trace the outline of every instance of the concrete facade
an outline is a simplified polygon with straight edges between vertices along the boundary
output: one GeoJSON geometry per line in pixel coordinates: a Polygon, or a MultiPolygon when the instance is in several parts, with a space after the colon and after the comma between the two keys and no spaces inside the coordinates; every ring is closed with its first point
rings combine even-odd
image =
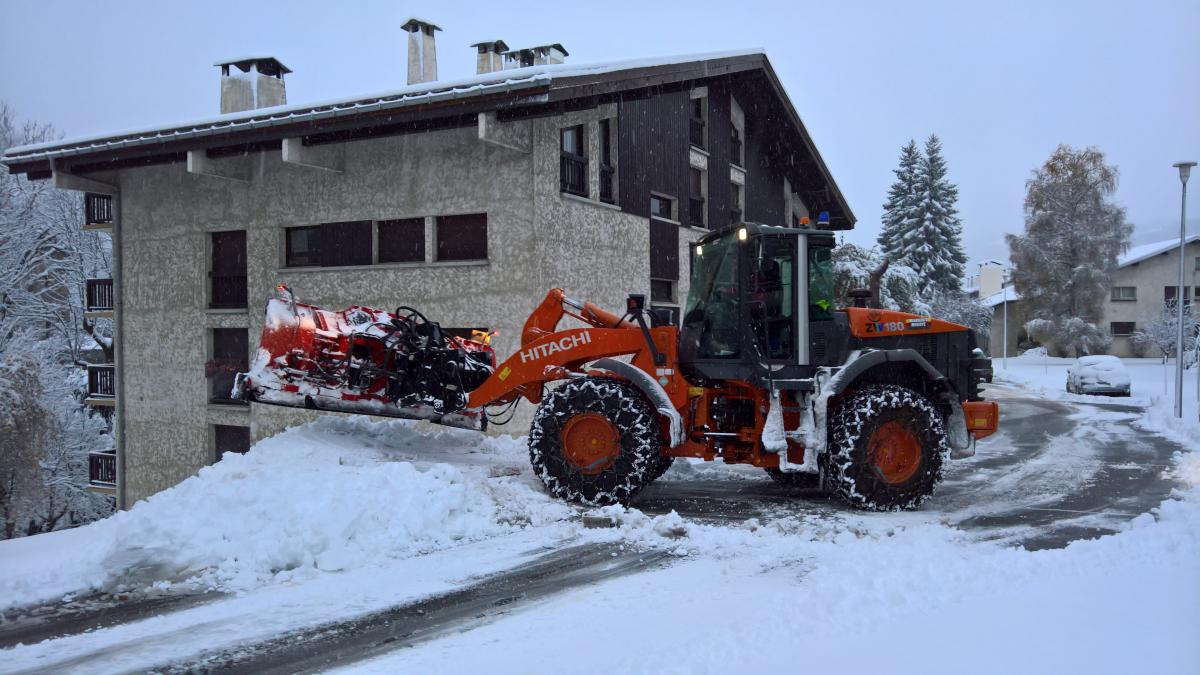
{"type": "MultiPolygon", "coordinates": [[[[493,124],[489,131],[502,138],[531,138],[530,153],[481,140],[478,128],[468,127],[345,143],[343,172],[324,171],[284,163],[278,150],[250,155],[250,179],[246,182],[190,173],[182,163],[127,169],[107,175],[121,190],[123,308],[124,396],[124,502],[130,504],[175,484],[216,460],[211,425],[249,426],[256,440],[312,418],[313,413],[258,405],[210,405],[203,364],[210,358],[212,328],[246,328],[253,355],[262,328],[261,306],[279,281],[288,284],[302,301],[336,309],[355,304],[385,308],[413,304],[445,327],[484,326],[500,332],[493,342],[501,360],[515,351],[523,322],[548,289],[562,286],[573,296],[618,309],[630,292],[649,294],[648,221],[612,205],[559,192],[559,128],[584,123],[591,157],[599,156],[599,119],[617,124],[615,104],[553,117],[493,124]],[[426,262],[326,268],[284,268],[285,227],[328,222],[426,217],[426,262]],[[248,309],[208,310],[209,233],[226,230],[247,231],[248,309]],[[488,261],[435,262],[432,258],[435,216],[485,212],[488,217],[488,261]]],[[[492,430],[523,434],[533,409],[525,402],[509,425],[492,430]]],[[[680,235],[680,260],[688,260],[688,245],[707,231],[683,225],[680,235]]],[[[599,164],[589,167],[590,195],[599,195],[599,164]]],[[[679,282],[679,298],[687,296],[686,267],[679,282]]]]}

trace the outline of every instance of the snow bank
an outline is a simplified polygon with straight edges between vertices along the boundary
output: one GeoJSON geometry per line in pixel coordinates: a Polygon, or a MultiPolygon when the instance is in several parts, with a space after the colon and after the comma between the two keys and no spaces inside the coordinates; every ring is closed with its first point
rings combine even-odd
{"type": "Polygon", "coordinates": [[[0,543],[0,608],[58,598],[64,593],[152,582],[185,583],[234,591],[354,567],[366,567],[571,517],[573,509],[546,496],[530,476],[517,476],[526,449],[519,440],[464,433],[421,434],[411,422],[325,418],[258,443],[245,455],[229,454],[194,477],[135,506],[131,510],[78,529],[0,543]],[[487,456],[479,465],[410,461],[420,456],[435,459],[451,451],[457,459],[470,452],[487,456]],[[45,560],[59,562],[48,569],[45,560]]]}

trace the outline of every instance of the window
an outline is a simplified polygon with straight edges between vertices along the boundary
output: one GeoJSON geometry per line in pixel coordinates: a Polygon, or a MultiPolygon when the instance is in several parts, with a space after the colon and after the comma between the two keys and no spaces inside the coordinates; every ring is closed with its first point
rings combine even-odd
{"type": "Polygon", "coordinates": [[[560,191],[584,197],[588,197],[588,178],[586,148],[586,142],[583,125],[570,126],[560,130],[560,191]]]}
{"type": "Polygon", "coordinates": [[[350,221],[309,226],[288,228],[285,265],[289,267],[322,266],[327,267],[361,265],[369,265],[372,261],[372,240],[371,221],[350,221]]]}
{"type": "Polygon", "coordinates": [[[210,279],[210,296],[209,307],[214,308],[247,308],[247,288],[246,231],[236,231],[216,232],[210,233],[211,268],[209,273],[210,279]]]}
{"type": "Polygon", "coordinates": [[[742,202],[742,186],[736,183],[731,183],[731,208],[730,217],[732,225],[743,221],[742,202]]]}
{"type": "Polygon", "coordinates": [[[232,389],[236,373],[248,371],[248,331],[244,328],[213,328],[212,333],[212,356],[206,365],[206,374],[209,384],[209,399],[211,403],[232,404],[245,404],[232,398],[232,389]]]}
{"type": "Polygon", "coordinates": [[[244,454],[250,449],[250,431],[249,427],[226,425],[213,425],[213,436],[216,459],[220,460],[223,454],[229,452],[244,454]]]}
{"type": "Polygon", "coordinates": [[[320,226],[307,226],[288,228],[286,234],[286,267],[320,266],[319,250],[320,226]]]}
{"type": "Polygon", "coordinates": [[[738,166],[744,166],[743,153],[743,145],[740,131],[734,126],[731,136],[731,162],[738,166]]]}
{"type": "Polygon", "coordinates": [[[383,263],[410,262],[423,262],[425,258],[425,218],[407,218],[403,219],[380,221],[378,225],[378,262],[383,263]]]}
{"type": "Polygon", "coordinates": [[[668,303],[675,302],[674,282],[669,280],[661,279],[651,279],[651,298],[652,302],[666,302],[668,303]]]}
{"type": "Polygon", "coordinates": [[[1110,333],[1114,336],[1127,336],[1132,334],[1135,330],[1135,322],[1112,322],[1110,326],[1110,333]]]}
{"type": "Polygon", "coordinates": [[[1196,271],[1200,271],[1200,256],[1199,256],[1195,258],[1195,263],[1194,268],[1196,271]]]}
{"type": "Polygon", "coordinates": [[[601,160],[600,173],[600,200],[609,203],[615,203],[613,187],[614,170],[612,158],[611,119],[604,119],[599,122],[601,160]]]}
{"type": "Polygon", "coordinates": [[[688,224],[699,227],[705,227],[705,200],[704,196],[705,190],[705,172],[693,167],[689,169],[690,189],[688,220],[688,224]]]}
{"type": "Polygon", "coordinates": [[[751,257],[749,280],[746,297],[749,326],[762,353],[770,359],[785,359],[792,357],[795,341],[795,327],[793,319],[794,299],[795,253],[792,239],[781,237],[765,237],[757,240],[759,248],[751,257]]]}
{"type": "Polygon", "coordinates": [[[674,215],[673,200],[669,198],[657,195],[651,195],[650,200],[650,210],[651,216],[668,220],[675,220],[674,215]]]}
{"type": "Polygon", "coordinates": [[[1111,301],[1136,301],[1136,287],[1128,286],[1117,287],[1113,286],[1111,290],[1111,301]]]}
{"type": "Polygon", "coordinates": [[[689,139],[691,145],[702,149],[706,147],[705,141],[706,129],[705,118],[706,98],[697,98],[691,99],[691,114],[689,128],[689,139]]]}
{"type": "MultiPolygon", "coordinates": [[[[1164,289],[1164,301],[1168,302],[1172,301],[1176,298],[1178,287],[1174,286],[1166,286],[1164,289]]],[[[1183,289],[1183,302],[1187,303],[1190,296],[1190,287],[1186,286],[1183,289]]]]}
{"type": "Polygon", "coordinates": [[[487,215],[482,213],[438,217],[436,229],[436,260],[442,261],[486,260],[488,256],[487,237],[487,215]]]}

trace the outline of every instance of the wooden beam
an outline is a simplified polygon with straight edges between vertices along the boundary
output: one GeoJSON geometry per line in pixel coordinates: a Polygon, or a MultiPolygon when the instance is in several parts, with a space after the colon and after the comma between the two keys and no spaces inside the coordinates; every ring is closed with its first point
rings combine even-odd
{"type": "Polygon", "coordinates": [[[62,170],[57,159],[52,164],[53,186],[59,189],[114,195],[119,194],[119,188],[110,184],[72,174],[62,170]]]}
{"type": "Polygon", "coordinates": [[[205,150],[190,150],[187,154],[187,172],[193,174],[213,177],[240,182],[249,182],[251,174],[250,158],[245,156],[222,158],[212,158],[208,157],[205,150]]]}
{"type": "Polygon", "coordinates": [[[332,144],[316,146],[305,146],[301,137],[282,139],[282,161],[287,164],[339,173],[344,172],[345,158],[345,144],[332,144]]]}

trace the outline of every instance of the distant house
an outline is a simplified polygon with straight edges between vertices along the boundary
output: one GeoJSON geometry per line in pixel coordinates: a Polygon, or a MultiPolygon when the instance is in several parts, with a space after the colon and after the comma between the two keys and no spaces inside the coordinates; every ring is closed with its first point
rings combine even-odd
{"type": "MultiPolygon", "coordinates": [[[[233,373],[245,369],[261,335],[263,302],[278,281],[290,285],[301,300],[330,307],[413,305],[454,332],[499,331],[493,343],[502,359],[517,347],[525,318],[551,287],[619,310],[629,293],[641,293],[676,319],[688,286],[690,243],[712,229],[743,221],[798,226],[825,215],[828,229],[850,229],[855,219],[764,53],[751,51],[578,65],[562,63],[568,52],[559,43],[511,50],[501,39],[474,44],[478,71],[471,77],[437,80],[434,25],[413,19],[403,26],[408,35],[408,84],[392,91],[307,105],[287,104],[283,77],[292,71],[269,55],[220,61],[221,115],[198,121],[12,149],[2,159],[11,172],[86,192],[87,227],[112,231],[115,277],[88,283],[89,310],[115,321],[115,363],[89,369],[89,402],[116,410],[117,451],[93,466],[93,486],[116,493],[121,508],[173,486],[229,451],[244,451],[252,441],[304,420],[307,413],[229,400],[233,373]]],[[[527,407],[511,426],[497,429],[522,433],[527,407]]]]}
{"type": "MultiPolygon", "coordinates": [[[[1119,257],[1108,297],[1105,301],[1100,323],[1114,337],[1107,353],[1119,356],[1158,355],[1136,347],[1131,336],[1160,314],[1166,301],[1176,297],[1178,284],[1179,242],[1178,238],[1133,247],[1119,257]]],[[[1007,339],[1009,356],[1017,354],[1017,345],[1026,341],[1023,307],[1015,288],[1006,285],[1002,290],[997,284],[996,261],[990,261],[981,265],[981,272],[965,290],[993,309],[991,336],[991,354],[995,357],[1003,353],[1001,340],[1007,311],[1007,339]]],[[[1186,238],[1184,299],[1200,312],[1200,296],[1195,292],[1200,285],[1200,235],[1192,235],[1186,238]]]]}
{"type": "MultiPolygon", "coordinates": [[[[1132,247],[1118,259],[1118,267],[1114,276],[1109,298],[1105,305],[1103,324],[1114,337],[1109,353],[1119,356],[1134,356],[1138,354],[1132,342],[1131,335],[1161,313],[1164,301],[1174,299],[1177,295],[1179,267],[1179,238],[1132,247]]],[[[1196,308],[1197,296],[1195,290],[1200,283],[1200,234],[1187,237],[1185,241],[1185,285],[1182,292],[1182,298],[1196,308]]]]}

